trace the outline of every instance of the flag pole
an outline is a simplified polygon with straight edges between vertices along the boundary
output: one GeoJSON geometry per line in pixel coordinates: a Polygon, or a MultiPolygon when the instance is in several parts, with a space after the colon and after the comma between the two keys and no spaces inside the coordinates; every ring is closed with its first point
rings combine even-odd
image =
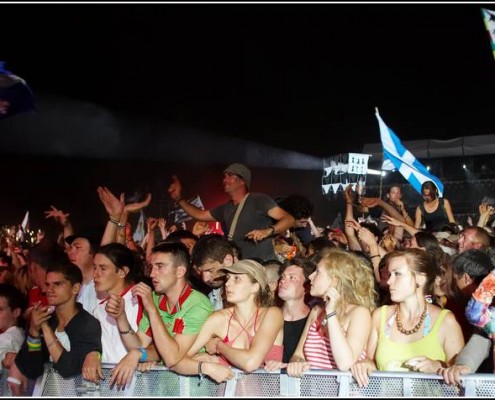
{"type": "MultiPolygon", "coordinates": [[[[383,171],[381,166],[380,168],[380,176],[379,193],[379,197],[381,200],[382,196],[383,178],[383,171]]],[[[382,147],[382,152],[381,165],[382,167],[383,165],[384,158],[383,157],[383,145],[382,147]]],[[[379,115],[378,107],[375,107],[375,114],[378,115],[379,115]]]]}

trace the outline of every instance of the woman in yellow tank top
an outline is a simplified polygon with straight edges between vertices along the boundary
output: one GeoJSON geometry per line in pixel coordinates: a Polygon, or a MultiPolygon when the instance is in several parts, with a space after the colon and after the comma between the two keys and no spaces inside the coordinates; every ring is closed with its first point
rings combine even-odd
{"type": "Polygon", "coordinates": [[[388,281],[391,299],[396,305],[380,307],[373,312],[371,333],[367,345],[367,359],[356,363],[351,367],[351,371],[359,386],[367,386],[369,382],[369,375],[373,370],[390,371],[412,371],[428,373],[435,373],[441,368],[453,364],[457,355],[464,345],[462,330],[453,313],[425,301],[427,295],[431,295],[436,274],[436,267],[424,251],[419,249],[409,249],[402,251],[395,251],[389,254],[388,267],[390,275],[388,281]]]}

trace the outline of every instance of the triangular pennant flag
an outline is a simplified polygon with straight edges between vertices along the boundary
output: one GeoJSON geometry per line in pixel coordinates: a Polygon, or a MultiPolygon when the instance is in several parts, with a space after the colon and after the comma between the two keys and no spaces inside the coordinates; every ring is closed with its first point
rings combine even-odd
{"type": "Polygon", "coordinates": [[[23,230],[26,231],[28,228],[29,230],[29,211],[27,211],[21,225],[23,230]]]}
{"type": "Polygon", "coordinates": [[[142,241],[145,235],[145,215],[143,211],[141,209],[140,214],[140,216],[135,230],[133,234],[133,241],[139,245],[142,241]]]}

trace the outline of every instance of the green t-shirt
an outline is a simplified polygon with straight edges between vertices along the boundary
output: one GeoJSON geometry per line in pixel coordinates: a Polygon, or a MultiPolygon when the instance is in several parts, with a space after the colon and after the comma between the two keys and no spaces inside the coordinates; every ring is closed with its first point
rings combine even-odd
{"type": "MultiPolygon", "coordinates": [[[[170,314],[167,310],[166,303],[167,299],[165,295],[160,295],[153,291],[153,301],[157,308],[168,332],[173,336],[176,334],[182,334],[189,335],[198,334],[201,328],[209,315],[213,312],[213,308],[209,299],[202,293],[193,289],[189,284],[170,314]]],[[[151,337],[152,335],[149,320],[149,316],[145,310],[139,325],[139,330],[151,337]]]]}

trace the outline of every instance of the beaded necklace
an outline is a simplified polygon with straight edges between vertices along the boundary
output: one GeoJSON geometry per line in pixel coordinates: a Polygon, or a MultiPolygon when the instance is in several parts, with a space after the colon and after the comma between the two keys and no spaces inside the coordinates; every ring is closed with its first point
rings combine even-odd
{"type": "Polygon", "coordinates": [[[396,311],[396,324],[397,328],[402,334],[409,335],[416,333],[420,328],[423,323],[425,318],[427,314],[427,303],[425,299],[424,308],[424,309],[420,317],[420,319],[418,323],[410,330],[408,330],[404,329],[400,320],[400,302],[397,306],[396,311]]]}

